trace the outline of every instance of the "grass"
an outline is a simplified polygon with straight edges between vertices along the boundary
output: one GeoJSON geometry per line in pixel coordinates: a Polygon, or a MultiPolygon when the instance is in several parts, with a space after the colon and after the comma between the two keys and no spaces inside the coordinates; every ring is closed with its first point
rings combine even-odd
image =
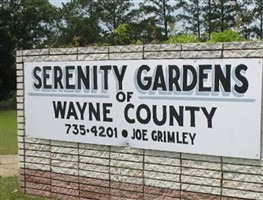
{"type": "Polygon", "coordinates": [[[19,177],[14,176],[12,177],[0,177],[0,200],[45,200],[51,200],[51,199],[40,197],[36,197],[24,194],[19,191],[18,178],[19,177]]]}
{"type": "Polygon", "coordinates": [[[18,150],[17,143],[17,115],[16,111],[0,111],[0,155],[13,154],[17,154],[18,150]]]}
{"type": "MultiPolygon", "coordinates": [[[[17,125],[16,121],[17,119],[17,115],[16,111],[0,111],[0,155],[13,154],[17,154],[17,125]]],[[[1,177],[0,175],[0,200],[55,200],[54,198],[50,199],[50,198],[37,197],[21,193],[19,189],[18,178],[17,176],[7,177],[1,177]]]]}

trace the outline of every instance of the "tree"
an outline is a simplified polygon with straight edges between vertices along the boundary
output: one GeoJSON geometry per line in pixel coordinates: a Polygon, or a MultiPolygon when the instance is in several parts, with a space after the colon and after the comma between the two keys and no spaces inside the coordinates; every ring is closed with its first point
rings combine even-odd
{"type": "Polygon", "coordinates": [[[100,19],[104,26],[105,26],[111,34],[114,29],[115,29],[121,24],[128,23],[132,20],[133,16],[133,12],[134,12],[132,8],[133,4],[130,0],[98,0],[98,2],[100,10],[100,19]]]}
{"type": "Polygon", "coordinates": [[[216,28],[214,23],[212,22],[215,20],[215,16],[213,14],[214,9],[215,5],[214,0],[205,0],[204,3],[203,9],[204,13],[203,16],[205,32],[208,34],[208,41],[210,38],[211,34],[216,28]]]}
{"type": "Polygon", "coordinates": [[[250,18],[248,13],[249,1],[251,0],[229,0],[231,1],[223,0],[205,0],[204,3],[203,9],[204,23],[205,30],[208,35],[208,39],[210,39],[211,33],[214,32],[222,32],[229,29],[233,29],[238,32],[243,32],[246,28],[248,23],[250,23],[250,18]]]}
{"type": "Polygon", "coordinates": [[[252,31],[250,32],[254,32],[258,38],[263,39],[263,1],[261,0],[254,0],[254,2],[253,2],[255,6],[254,7],[252,10],[253,15],[253,19],[254,25],[252,27],[252,31]]]}
{"type": "Polygon", "coordinates": [[[131,29],[134,34],[133,33],[133,38],[136,38],[136,40],[140,40],[144,43],[157,43],[161,41],[164,41],[163,33],[163,29],[161,27],[157,26],[157,22],[155,17],[148,17],[147,19],[143,19],[143,20],[137,23],[130,25],[134,28],[131,28],[131,29]]]}
{"type": "Polygon", "coordinates": [[[187,24],[185,31],[189,31],[194,34],[196,34],[199,39],[201,39],[201,33],[203,20],[202,19],[202,9],[201,1],[199,0],[187,0],[189,1],[184,0],[180,0],[176,6],[177,9],[181,9],[184,11],[177,15],[177,19],[185,21],[187,24]]]}
{"type": "Polygon", "coordinates": [[[10,91],[15,89],[15,68],[14,64],[15,44],[16,40],[13,36],[13,30],[12,10],[13,9],[0,7],[0,62],[0,72],[1,70],[0,77],[0,101],[6,98],[8,95],[10,91]]]}
{"type": "Polygon", "coordinates": [[[62,22],[60,28],[60,32],[59,43],[60,45],[71,44],[78,37],[79,46],[85,46],[100,42],[101,36],[100,38],[101,29],[99,26],[98,10],[98,6],[97,1],[91,0],[74,0],[66,4],[63,4],[63,8],[61,9],[62,17],[62,22]]]}
{"type": "Polygon", "coordinates": [[[238,33],[242,35],[247,39],[249,39],[251,34],[251,25],[254,24],[254,20],[253,18],[254,12],[251,8],[255,6],[252,2],[252,0],[232,0],[231,2],[233,7],[234,7],[232,15],[234,16],[233,30],[238,33]]]}
{"type": "Polygon", "coordinates": [[[0,100],[1,100],[7,97],[10,91],[15,90],[16,77],[15,74],[15,49],[29,49],[49,44],[47,43],[54,30],[54,22],[56,18],[57,9],[48,2],[48,0],[44,0],[40,1],[36,0],[1,0],[0,9],[0,72],[0,100]]]}
{"type": "MultiPolygon", "coordinates": [[[[174,21],[173,12],[175,11],[176,7],[170,3],[170,0],[144,0],[144,2],[140,4],[141,9],[143,10],[145,15],[148,16],[148,20],[149,18],[151,22],[155,22],[157,26],[161,27],[161,29],[163,33],[163,38],[159,38],[162,40],[167,40],[169,35],[169,25],[170,23],[173,24],[175,20],[174,21]]],[[[158,30],[158,28],[155,29],[158,30]]]]}
{"type": "Polygon", "coordinates": [[[29,49],[34,48],[38,46],[42,46],[43,43],[46,46],[50,45],[47,43],[50,37],[53,35],[56,23],[57,17],[57,8],[53,6],[46,0],[40,0],[42,1],[34,0],[22,0],[18,1],[17,8],[14,12],[13,18],[15,23],[14,24],[16,30],[14,34],[17,39],[17,47],[23,49],[29,49]]]}

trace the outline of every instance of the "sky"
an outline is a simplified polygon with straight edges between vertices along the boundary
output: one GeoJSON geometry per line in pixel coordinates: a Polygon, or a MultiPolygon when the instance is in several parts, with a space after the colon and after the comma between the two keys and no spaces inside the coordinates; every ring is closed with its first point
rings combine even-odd
{"type": "MultiPolygon", "coordinates": [[[[62,7],[62,3],[66,3],[65,4],[71,1],[72,0],[49,0],[49,2],[53,5],[57,7],[62,7]]],[[[139,4],[140,3],[141,3],[145,0],[134,0],[130,1],[133,2],[135,6],[135,9],[139,4]]],[[[183,26],[181,25],[183,24],[180,23],[176,24],[176,26],[177,28],[183,26]]],[[[173,2],[172,0],[171,2],[173,2]]]]}
{"type": "Polygon", "coordinates": [[[49,2],[55,6],[60,7],[62,6],[62,3],[66,3],[71,1],[69,0],[49,0],[49,2]]]}

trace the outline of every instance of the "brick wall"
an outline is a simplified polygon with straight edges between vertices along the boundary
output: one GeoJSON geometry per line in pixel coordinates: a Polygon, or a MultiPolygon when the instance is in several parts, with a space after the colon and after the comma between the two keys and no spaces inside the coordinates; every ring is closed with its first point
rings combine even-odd
{"type": "Polygon", "coordinates": [[[125,147],[117,147],[64,142],[29,138],[25,136],[24,107],[24,94],[23,85],[24,81],[23,62],[30,61],[68,61],[134,59],[162,59],[185,58],[263,58],[263,42],[243,42],[238,43],[196,44],[151,45],[139,46],[121,46],[56,49],[27,50],[17,51],[17,99],[19,155],[19,178],[21,191],[30,194],[48,197],[56,197],[60,199],[143,199],[147,200],[160,199],[183,199],[187,200],[198,199],[224,200],[253,199],[263,199],[263,160],[251,160],[190,154],[136,149],[125,147]]]}

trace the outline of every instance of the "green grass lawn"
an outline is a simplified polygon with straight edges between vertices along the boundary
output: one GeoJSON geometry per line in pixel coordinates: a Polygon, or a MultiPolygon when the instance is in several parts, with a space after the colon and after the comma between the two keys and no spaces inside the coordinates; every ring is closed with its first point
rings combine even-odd
{"type": "MultiPolygon", "coordinates": [[[[16,111],[1,111],[0,114],[0,154],[4,155],[7,154],[17,154],[17,126],[16,122],[17,120],[17,116],[16,111]]],[[[17,176],[7,177],[1,177],[0,175],[0,200],[52,200],[52,199],[40,197],[36,197],[24,194],[19,191],[18,178],[17,176]]]]}
{"type": "Polygon", "coordinates": [[[17,146],[17,115],[16,111],[0,111],[0,153],[1,155],[12,154],[17,154],[18,149],[17,146]]]}

